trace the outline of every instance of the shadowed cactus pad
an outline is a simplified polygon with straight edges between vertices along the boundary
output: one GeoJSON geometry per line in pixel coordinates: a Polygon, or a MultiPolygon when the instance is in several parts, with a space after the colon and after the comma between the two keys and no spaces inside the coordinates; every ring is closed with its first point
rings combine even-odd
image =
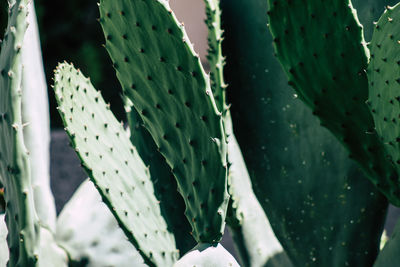
{"type": "Polygon", "coordinates": [[[388,199],[395,205],[400,206],[400,189],[395,171],[391,165],[386,161],[382,144],[376,135],[372,134],[374,126],[372,117],[365,104],[368,92],[368,84],[365,70],[367,68],[368,54],[361,28],[350,0],[307,1],[299,0],[288,1],[284,0],[269,0],[269,15],[270,29],[274,39],[275,52],[289,78],[289,82],[295,89],[299,97],[313,110],[313,114],[319,117],[322,125],[329,129],[350,152],[350,157],[354,159],[361,165],[367,176],[388,199]]]}
{"type": "MultiPolygon", "coordinates": [[[[294,266],[371,266],[378,252],[380,238],[386,213],[387,201],[366,178],[355,163],[348,158],[348,154],[331,133],[319,126],[318,120],[298,98],[296,92],[288,86],[286,77],[273,55],[272,38],[266,31],[267,1],[256,1],[225,0],[222,4],[224,25],[226,30],[223,47],[227,57],[226,74],[225,79],[230,86],[228,90],[232,106],[231,110],[237,138],[242,150],[257,198],[267,214],[274,231],[294,266]],[[239,17],[242,23],[236,23],[239,17]]],[[[293,3],[298,1],[276,1],[280,4],[293,3]]],[[[304,4],[321,1],[300,1],[304,4]]]]}
{"type": "Polygon", "coordinates": [[[134,108],[132,108],[129,99],[125,99],[125,108],[127,112],[127,117],[130,128],[130,138],[132,143],[136,148],[144,163],[149,167],[151,178],[153,182],[156,196],[160,202],[161,212],[166,221],[169,230],[174,234],[176,242],[176,246],[179,251],[180,255],[184,254],[195,246],[196,242],[191,234],[191,227],[184,213],[186,207],[182,197],[177,190],[177,184],[175,178],[172,173],[170,168],[166,162],[164,157],[159,153],[153,139],[145,128],[141,119],[134,108]]]}
{"type": "Polygon", "coordinates": [[[222,127],[222,120],[212,96],[209,81],[202,68],[199,58],[194,52],[182,26],[177,21],[167,1],[149,0],[102,0],[100,4],[100,20],[106,39],[106,48],[111,57],[124,93],[141,117],[144,125],[154,139],[159,151],[165,158],[177,180],[179,191],[182,195],[186,205],[186,216],[192,227],[193,235],[197,242],[218,242],[223,234],[228,198],[226,183],[226,149],[225,138],[222,127]]]}

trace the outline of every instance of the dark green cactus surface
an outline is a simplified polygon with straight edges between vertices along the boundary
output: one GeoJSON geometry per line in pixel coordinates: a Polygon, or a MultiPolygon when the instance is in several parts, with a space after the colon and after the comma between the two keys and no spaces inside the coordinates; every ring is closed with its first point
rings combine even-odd
{"type": "Polygon", "coordinates": [[[59,107],[59,111],[66,126],[66,130],[88,174],[98,188],[103,200],[109,207],[127,236],[139,251],[147,264],[159,266],[170,266],[178,259],[178,252],[175,247],[174,236],[168,231],[166,223],[161,214],[159,203],[154,194],[154,190],[148,169],[143,163],[136,150],[132,145],[123,127],[115,118],[102,98],[100,92],[95,90],[88,79],[72,66],[64,63],[59,65],[55,72],[55,92],[59,107]]]}
{"type": "Polygon", "coordinates": [[[205,0],[207,18],[206,23],[208,30],[208,42],[209,48],[207,56],[210,69],[210,77],[212,90],[219,109],[223,112],[224,128],[228,143],[228,191],[231,196],[227,214],[226,221],[235,244],[241,263],[245,266],[263,266],[270,261],[274,254],[282,252],[286,261],[286,266],[290,267],[290,263],[282,249],[273,232],[267,218],[252,189],[250,178],[239,146],[234,135],[232,127],[232,121],[228,106],[226,104],[226,86],[223,76],[223,67],[225,64],[225,59],[222,55],[222,43],[221,12],[219,5],[220,0],[205,0]]]}
{"type": "Polygon", "coordinates": [[[267,32],[267,2],[260,0],[245,1],[235,0],[225,0],[221,2],[224,35],[223,50],[226,57],[225,80],[230,85],[227,93],[232,105],[231,109],[235,133],[243,153],[257,198],[267,214],[274,231],[292,262],[296,266],[371,266],[377,254],[387,206],[387,201],[364,176],[356,164],[349,159],[345,150],[329,131],[319,126],[318,121],[287,84],[287,80],[277,61],[273,56],[272,38],[267,32]],[[241,23],[237,22],[240,17],[241,23]]]}
{"type": "Polygon", "coordinates": [[[145,128],[141,119],[134,108],[132,108],[129,99],[125,99],[125,104],[128,122],[130,127],[132,144],[135,146],[144,163],[149,167],[152,181],[153,181],[156,198],[159,199],[160,203],[161,212],[167,223],[169,230],[175,235],[176,246],[180,253],[180,255],[183,255],[195,246],[196,242],[191,235],[191,227],[184,214],[185,208],[185,204],[181,196],[177,190],[177,184],[170,168],[163,157],[158,151],[153,139],[145,128]]]}
{"type": "Polygon", "coordinates": [[[145,126],[155,141],[159,151],[165,158],[177,180],[178,188],[184,199],[186,206],[186,215],[192,227],[193,235],[197,242],[206,242],[211,243],[219,241],[223,233],[225,216],[229,197],[226,188],[226,146],[222,126],[222,120],[212,96],[208,79],[201,66],[199,58],[194,52],[184,31],[182,25],[178,25],[177,20],[165,0],[136,0],[132,1],[122,0],[100,0],[100,21],[106,37],[106,47],[111,57],[124,92],[140,115],[145,126]]]}
{"type": "Polygon", "coordinates": [[[398,173],[400,173],[400,116],[400,40],[400,5],[393,7],[387,7],[387,9],[376,25],[370,47],[371,54],[368,69],[369,89],[369,102],[371,111],[375,121],[376,131],[381,138],[389,157],[389,159],[396,168],[398,173]]]}
{"type": "Polygon", "coordinates": [[[25,0],[15,1],[10,1],[10,9],[7,29],[1,46],[0,63],[0,68],[1,72],[0,79],[0,176],[5,189],[4,193],[6,205],[6,221],[8,232],[7,240],[10,251],[9,266],[36,266],[39,256],[38,246],[39,242],[39,236],[38,221],[35,211],[33,199],[33,192],[31,184],[29,160],[23,137],[23,124],[21,112],[22,74],[21,52],[24,36],[27,26],[27,6],[29,1],[25,0]]]}
{"type": "Polygon", "coordinates": [[[290,85],[294,87],[300,99],[304,101],[320,119],[321,124],[329,129],[350,151],[350,157],[354,159],[361,165],[367,176],[388,199],[395,205],[400,206],[400,191],[398,177],[392,165],[386,160],[383,147],[374,131],[373,119],[365,103],[368,92],[368,83],[365,71],[367,67],[368,53],[362,33],[362,28],[349,0],[306,1],[302,0],[287,1],[283,0],[269,0],[269,21],[276,54],[289,78],[290,85]]]}

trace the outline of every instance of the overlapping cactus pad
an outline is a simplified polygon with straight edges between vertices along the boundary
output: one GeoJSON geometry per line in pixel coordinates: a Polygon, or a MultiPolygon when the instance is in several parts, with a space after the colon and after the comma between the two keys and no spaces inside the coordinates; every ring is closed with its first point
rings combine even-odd
{"type": "Polygon", "coordinates": [[[127,117],[130,128],[130,138],[132,143],[136,148],[143,161],[149,168],[151,176],[154,186],[155,194],[160,203],[161,212],[167,223],[169,230],[174,234],[177,248],[182,256],[195,246],[196,242],[191,234],[191,227],[184,213],[186,207],[182,197],[177,190],[177,184],[169,166],[166,162],[164,157],[157,151],[157,147],[148,131],[145,128],[139,115],[131,105],[130,101],[126,99],[125,107],[127,112],[127,117]]]}
{"type": "Polygon", "coordinates": [[[145,126],[155,141],[159,151],[166,159],[172,170],[186,205],[186,215],[193,228],[193,235],[196,241],[213,243],[219,241],[223,233],[228,197],[226,186],[226,147],[221,118],[212,95],[208,79],[203,70],[199,58],[194,52],[184,31],[183,26],[179,25],[167,1],[139,0],[105,0],[100,2],[100,22],[106,37],[106,47],[111,57],[124,93],[129,98],[140,115],[145,126]]]}
{"type": "Polygon", "coordinates": [[[147,264],[161,266],[169,266],[178,259],[178,252],[175,247],[174,236],[167,230],[167,226],[161,214],[158,201],[155,197],[153,185],[147,168],[143,163],[136,150],[132,145],[123,127],[115,118],[103,100],[100,93],[94,89],[89,80],[83,76],[81,72],[68,64],[60,64],[55,71],[55,91],[60,113],[66,126],[66,130],[87,172],[98,188],[103,199],[111,209],[128,238],[140,251],[147,264]]]}
{"type": "Polygon", "coordinates": [[[321,124],[329,129],[350,151],[350,156],[359,162],[371,181],[384,193],[393,204],[400,205],[400,189],[396,172],[390,163],[386,160],[383,147],[379,139],[374,133],[374,126],[372,117],[365,103],[368,92],[368,84],[365,71],[367,67],[368,53],[362,34],[362,30],[350,1],[346,0],[309,1],[297,0],[292,1],[280,0],[269,0],[270,9],[269,14],[270,29],[273,36],[276,54],[289,78],[289,82],[296,90],[299,96],[313,111],[321,120],[321,124]]]}
{"type": "Polygon", "coordinates": [[[390,156],[390,160],[400,174],[400,77],[400,18],[400,4],[393,7],[388,7],[376,26],[370,46],[371,54],[368,70],[369,88],[369,102],[372,114],[375,121],[376,130],[385,146],[386,151],[390,156]]]}

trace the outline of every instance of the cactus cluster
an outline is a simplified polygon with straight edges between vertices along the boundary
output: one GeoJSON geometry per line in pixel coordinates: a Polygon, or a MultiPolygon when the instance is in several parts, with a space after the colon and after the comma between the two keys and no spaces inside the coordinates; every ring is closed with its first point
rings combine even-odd
{"type": "Polygon", "coordinates": [[[210,71],[207,75],[185,32],[166,0],[99,0],[100,21],[105,37],[105,45],[122,88],[122,97],[127,116],[127,124],[119,122],[89,79],[70,63],[60,63],[54,73],[54,91],[66,132],[91,181],[84,182],[57,219],[54,210],[54,201],[49,188],[48,155],[42,144],[44,135],[48,146],[48,118],[45,94],[37,92],[46,88],[43,78],[32,74],[41,67],[40,48],[34,18],[26,33],[28,13],[34,14],[33,5],[26,0],[10,1],[9,23],[0,53],[0,183],[4,187],[5,223],[0,225],[0,264],[11,266],[239,266],[238,262],[220,243],[226,223],[232,234],[242,266],[395,266],[398,262],[398,224],[383,250],[379,249],[388,203],[400,206],[399,172],[400,168],[399,139],[400,104],[399,38],[400,5],[388,7],[377,23],[370,44],[365,41],[362,27],[357,16],[367,25],[371,24],[378,7],[389,1],[354,1],[361,7],[358,15],[350,0],[250,0],[205,0],[208,34],[210,71]],[[38,109],[31,100],[37,98],[43,110],[38,109]]]}

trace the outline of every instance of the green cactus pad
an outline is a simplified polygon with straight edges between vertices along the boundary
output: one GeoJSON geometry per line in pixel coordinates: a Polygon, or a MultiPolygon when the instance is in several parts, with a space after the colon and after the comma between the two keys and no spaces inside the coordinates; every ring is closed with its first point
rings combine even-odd
{"type": "Polygon", "coordinates": [[[202,267],[239,267],[239,265],[232,255],[220,244],[213,245],[211,244],[200,243],[194,248],[180,259],[173,267],[187,267],[191,266],[202,267]]]}
{"type": "Polygon", "coordinates": [[[227,224],[235,242],[235,247],[239,254],[240,261],[243,266],[265,266],[271,263],[275,255],[281,253],[282,259],[286,259],[284,266],[288,267],[292,266],[287,256],[279,242],[275,236],[265,213],[257,199],[253,191],[250,179],[241,151],[234,135],[233,136],[230,114],[228,111],[225,126],[228,136],[228,161],[230,166],[228,173],[228,186],[231,197],[230,204],[227,215],[227,224]]]}
{"type": "Polygon", "coordinates": [[[9,266],[36,266],[39,259],[38,247],[39,243],[38,220],[35,212],[33,191],[31,184],[29,160],[27,151],[24,144],[23,133],[23,125],[21,112],[22,76],[22,67],[21,52],[24,36],[27,26],[27,6],[29,1],[25,0],[17,1],[10,1],[10,8],[7,29],[1,46],[0,63],[0,178],[5,189],[6,215],[6,222],[8,229],[8,235],[7,240],[10,251],[9,266]]]}
{"type": "Polygon", "coordinates": [[[210,76],[211,88],[218,108],[221,112],[226,109],[226,95],[225,90],[227,86],[224,82],[223,75],[223,66],[225,63],[224,59],[222,55],[222,42],[223,38],[222,35],[223,31],[221,28],[221,20],[220,22],[221,11],[219,5],[220,0],[205,0],[207,20],[205,21],[208,29],[208,52],[207,57],[210,68],[210,76]]]}
{"type": "Polygon", "coordinates": [[[103,100],[100,93],[94,89],[89,80],[71,65],[65,63],[59,65],[55,72],[55,92],[59,107],[59,111],[66,127],[67,132],[88,174],[98,189],[101,195],[129,239],[139,251],[147,264],[159,266],[171,266],[178,256],[173,235],[167,230],[167,226],[161,214],[159,203],[154,195],[153,185],[147,168],[132,145],[123,127],[115,118],[103,100]]]}
{"type": "Polygon", "coordinates": [[[125,95],[129,98],[140,115],[145,126],[155,141],[159,151],[165,158],[172,170],[186,205],[186,216],[192,227],[193,235],[197,242],[213,243],[219,241],[223,233],[225,216],[229,197],[226,188],[226,146],[222,126],[222,121],[213,98],[208,79],[203,70],[198,56],[195,54],[182,26],[177,21],[165,0],[132,0],[105,0],[100,2],[100,21],[106,37],[106,47],[112,60],[125,95]]]}
{"type": "Polygon", "coordinates": [[[269,0],[269,21],[276,54],[289,78],[289,84],[294,87],[300,99],[304,101],[312,110],[314,115],[318,116],[322,125],[329,129],[350,152],[350,157],[354,159],[361,165],[367,176],[388,199],[395,205],[400,206],[400,190],[396,172],[385,158],[383,147],[378,137],[374,133],[374,126],[372,117],[365,104],[368,92],[368,84],[365,70],[367,66],[368,54],[361,28],[350,0],[308,1],[296,0],[292,1],[280,0],[269,0]]]}
{"type": "Polygon", "coordinates": [[[398,0],[352,0],[353,7],[356,9],[359,20],[363,27],[365,40],[369,41],[372,37],[373,31],[375,25],[375,21],[379,19],[386,6],[391,5],[398,3],[398,0]]]}
{"type": "MultiPolygon", "coordinates": [[[[222,45],[221,12],[219,5],[219,0],[205,0],[207,18],[206,23],[208,30],[208,42],[209,48],[207,57],[210,68],[210,76],[212,91],[219,109],[223,112],[224,128],[228,143],[228,191],[231,196],[226,219],[242,264],[245,266],[263,266],[270,261],[274,254],[282,252],[282,248],[275,236],[271,228],[268,220],[265,214],[257,200],[252,189],[249,175],[238,144],[233,133],[230,113],[226,104],[226,85],[223,78],[223,67],[225,60],[222,55],[222,45]]],[[[290,266],[290,262],[287,262],[287,266],[290,266]]]]}
{"type": "Polygon", "coordinates": [[[105,267],[110,266],[127,267],[131,266],[138,267],[144,267],[143,259],[134,247],[127,239],[123,232],[118,226],[117,222],[107,207],[101,200],[101,196],[95,188],[93,183],[86,179],[80,186],[65,206],[59,216],[57,222],[57,240],[59,244],[66,248],[71,259],[75,262],[87,262],[86,267],[105,267]]]}
{"type": "Polygon", "coordinates": [[[378,252],[380,237],[384,222],[387,203],[385,199],[363,175],[357,166],[348,158],[345,150],[328,130],[319,126],[317,118],[313,117],[310,110],[296,98],[295,92],[287,85],[287,80],[277,61],[273,56],[272,39],[266,26],[267,16],[267,2],[262,0],[253,1],[225,0],[221,2],[223,26],[225,30],[223,46],[224,53],[227,57],[227,64],[225,68],[225,79],[229,86],[228,95],[232,105],[231,111],[233,119],[235,134],[243,153],[256,195],[265,212],[278,239],[295,266],[371,266],[378,252]],[[240,16],[241,23],[236,22],[240,16]]]}
{"type": "Polygon", "coordinates": [[[151,136],[145,128],[141,119],[134,108],[131,107],[131,103],[129,99],[125,99],[125,107],[130,128],[131,137],[131,141],[137,150],[144,163],[149,166],[150,174],[154,187],[156,197],[160,202],[160,206],[162,214],[166,221],[169,229],[175,235],[176,246],[182,256],[197,244],[191,234],[191,227],[184,214],[186,207],[181,195],[178,193],[176,181],[170,169],[163,156],[157,151],[157,147],[154,142],[151,136]]]}
{"type": "MultiPolygon", "coordinates": [[[[385,147],[386,151],[390,156],[389,159],[396,168],[398,173],[400,173],[400,128],[399,124],[400,120],[399,116],[400,110],[400,37],[400,4],[393,7],[388,7],[376,25],[370,47],[371,52],[370,63],[368,67],[369,91],[369,101],[371,112],[375,121],[376,131],[380,137],[385,147]]],[[[395,179],[394,182],[399,184],[399,180],[395,179]]]]}

